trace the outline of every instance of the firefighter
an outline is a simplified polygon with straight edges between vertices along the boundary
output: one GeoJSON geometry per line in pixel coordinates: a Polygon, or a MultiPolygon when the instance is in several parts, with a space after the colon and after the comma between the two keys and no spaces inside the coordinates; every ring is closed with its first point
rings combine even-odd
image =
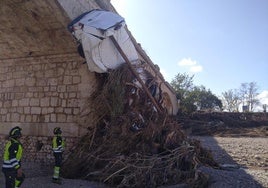
{"type": "Polygon", "coordinates": [[[58,127],[56,127],[53,132],[54,134],[53,140],[52,143],[53,152],[55,159],[54,174],[52,180],[53,183],[61,184],[61,181],[59,177],[60,171],[61,166],[63,158],[62,156],[64,149],[65,144],[62,138],[61,134],[62,132],[60,128],[58,127]]]}
{"type": "Polygon", "coordinates": [[[6,143],[4,153],[4,161],[2,167],[2,172],[4,173],[5,177],[6,188],[16,188],[20,187],[23,182],[25,178],[25,176],[21,167],[21,161],[23,150],[22,144],[21,144],[19,140],[21,136],[21,130],[23,130],[19,127],[17,126],[13,128],[12,128],[9,133],[9,141],[6,143]]]}

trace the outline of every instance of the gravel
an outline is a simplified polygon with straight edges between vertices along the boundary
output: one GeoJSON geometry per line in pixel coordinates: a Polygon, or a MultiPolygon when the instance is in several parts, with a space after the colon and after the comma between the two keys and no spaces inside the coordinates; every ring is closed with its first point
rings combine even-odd
{"type": "Polygon", "coordinates": [[[268,137],[257,137],[253,138],[249,137],[237,137],[233,138],[229,137],[203,137],[193,137],[196,139],[200,140],[203,146],[211,150],[215,160],[223,167],[223,170],[218,170],[204,167],[200,170],[210,175],[210,188],[231,187],[229,188],[236,187],[246,187],[251,188],[264,187],[268,188],[268,137]]]}
{"type": "MultiPolygon", "coordinates": [[[[241,188],[245,187],[252,188],[260,188],[264,187],[268,188],[268,138],[261,138],[239,137],[235,138],[225,137],[193,137],[196,139],[200,140],[203,146],[211,150],[215,160],[222,165],[223,169],[214,169],[202,166],[199,170],[209,175],[209,188],[241,188]]],[[[23,164],[23,167],[27,177],[21,188],[57,188],[61,187],[66,188],[107,188],[109,187],[99,183],[75,179],[62,179],[62,185],[55,184],[51,182],[51,179],[53,171],[53,167],[28,162],[23,164]]],[[[2,173],[0,173],[0,185],[4,185],[4,178],[2,173]]],[[[167,186],[170,187],[188,187],[186,186],[176,185],[174,186],[167,186]]]]}

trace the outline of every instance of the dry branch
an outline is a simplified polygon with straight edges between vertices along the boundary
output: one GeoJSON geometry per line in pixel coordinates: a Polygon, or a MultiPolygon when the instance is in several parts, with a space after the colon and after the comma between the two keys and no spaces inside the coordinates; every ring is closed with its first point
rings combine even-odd
{"type": "Polygon", "coordinates": [[[89,101],[89,105],[94,106],[96,114],[96,126],[89,128],[88,132],[81,140],[65,162],[66,170],[63,170],[65,177],[74,178],[84,178],[89,180],[103,182],[112,186],[123,187],[154,187],[162,185],[170,185],[182,183],[186,183],[193,187],[200,184],[206,185],[207,181],[207,176],[198,171],[197,167],[201,164],[213,166],[217,166],[209,152],[202,148],[198,141],[188,139],[182,131],[179,124],[165,114],[158,114],[154,109],[153,105],[143,92],[141,88],[133,100],[133,91],[137,91],[135,87],[131,87],[129,83],[133,83],[133,76],[126,66],[122,66],[117,70],[110,72],[103,84],[102,89],[96,92],[89,101]],[[130,96],[133,101],[131,104],[129,101],[130,96]]]}

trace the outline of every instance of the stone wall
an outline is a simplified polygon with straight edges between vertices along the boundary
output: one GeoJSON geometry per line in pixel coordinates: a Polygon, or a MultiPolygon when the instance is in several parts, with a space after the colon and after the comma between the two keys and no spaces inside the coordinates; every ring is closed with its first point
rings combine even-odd
{"type": "Polygon", "coordinates": [[[3,2],[1,11],[7,15],[2,18],[3,23],[0,29],[2,34],[0,38],[1,47],[0,60],[0,153],[1,156],[6,139],[5,139],[12,127],[19,126],[22,128],[22,142],[24,146],[24,160],[43,162],[50,162],[53,158],[51,150],[51,142],[54,127],[61,127],[63,131],[63,136],[66,140],[67,144],[66,154],[70,149],[86,131],[86,127],[94,124],[94,122],[83,122],[80,117],[82,111],[86,108],[87,114],[92,108],[85,105],[89,96],[97,86],[95,74],[88,71],[87,64],[82,64],[85,60],[80,58],[76,52],[76,45],[73,38],[66,28],[67,24],[74,18],[82,13],[96,8],[113,9],[109,0],[81,0],[77,1],[67,0],[49,1],[51,0],[40,1],[3,2]],[[36,148],[42,145],[41,149],[36,148]]]}
{"type": "MultiPolygon", "coordinates": [[[[79,114],[84,102],[89,96],[94,89],[95,75],[89,72],[86,64],[82,64],[83,60],[80,59],[77,54],[68,55],[64,55],[62,55],[34,58],[25,58],[9,60],[2,60],[0,63],[0,127],[1,133],[7,133],[12,126],[16,125],[25,126],[25,134],[30,135],[49,135],[46,133],[52,133],[50,129],[46,129],[46,125],[62,125],[71,127],[75,125],[76,121],[76,116],[79,114]],[[39,129],[33,127],[36,123],[41,124],[39,129]]],[[[70,136],[75,136],[79,135],[78,130],[66,129],[67,132],[71,133],[70,136]]]]}
{"type": "MultiPolygon", "coordinates": [[[[41,164],[50,165],[54,163],[54,158],[52,150],[52,141],[53,137],[51,136],[42,137],[38,136],[23,136],[20,140],[23,146],[23,153],[22,164],[26,162],[35,162],[39,164],[41,164]]],[[[63,138],[65,141],[66,145],[65,150],[62,157],[66,158],[71,151],[72,153],[72,147],[78,142],[79,138],[77,137],[66,137],[68,138],[63,138]]],[[[1,135],[0,136],[0,150],[1,150],[0,154],[1,160],[3,157],[3,153],[5,144],[7,141],[7,136],[1,135]]]]}
{"type": "Polygon", "coordinates": [[[84,60],[80,58],[77,54],[64,54],[62,55],[23,58],[4,60],[0,60],[0,127],[1,151],[3,151],[4,144],[6,140],[4,139],[8,134],[11,128],[15,126],[21,126],[23,135],[22,142],[24,146],[24,158],[27,160],[42,162],[50,162],[53,158],[51,150],[51,142],[53,134],[53,130],[56,126],[61,127],[67,144],[67,153],[74,143],[78,140],[81,135],[85,134],[86,124],[84,127],[77,123],[81,111],[84,107],[85,102],[93,91],[96,85],[95,74],[88,71],[87,64],[83,64],[84,60]]]}

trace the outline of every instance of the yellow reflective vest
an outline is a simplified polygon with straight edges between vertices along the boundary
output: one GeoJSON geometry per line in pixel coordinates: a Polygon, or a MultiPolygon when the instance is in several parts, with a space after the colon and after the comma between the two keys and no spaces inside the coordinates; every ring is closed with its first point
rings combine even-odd
{"type": "Polygon", "coordinates": [[[52,146],[54,154],[55,153],[62,153],[64,150],[65,143],[64,142],[61,136],[62,135],[57,135],[53,137],[52,146]]]}
{"type": "Polygon", "coordinates": [[[23,150],[22,144],[17,140],[13,138],[9,138],[11,139],[6,143],[4,152],[4,156],[3,169],[19,169],[21,166],[21,161],[23,150]]]}

